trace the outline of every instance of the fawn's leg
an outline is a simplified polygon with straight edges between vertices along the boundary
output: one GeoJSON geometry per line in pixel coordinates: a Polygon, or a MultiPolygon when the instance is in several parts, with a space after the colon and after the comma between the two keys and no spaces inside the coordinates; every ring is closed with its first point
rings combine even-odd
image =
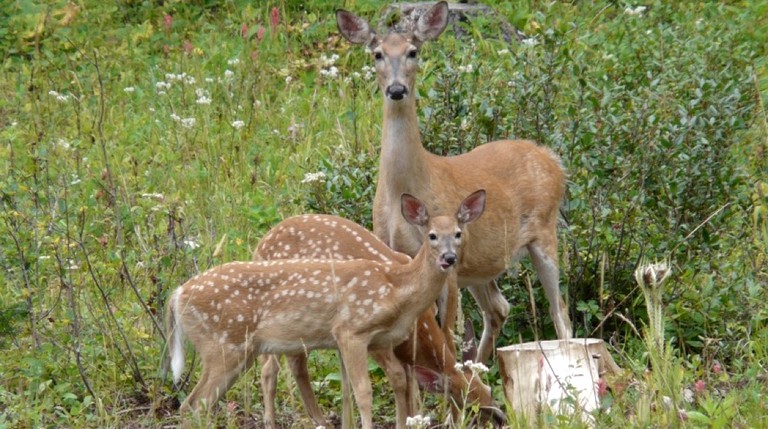
{"type": "Polygon", "coordinates": [[[359,410],[363,429],[373,429],[372,420],[372,389],[367,366],[367,348],[368,342],[359,337],[345,331],[338,333],[334,333],[338,345],[342,360],[346,368],[346,373],[349,378],[359,410]]]}
{"type": "Polygon", "coordinates": [[[262,362],[260,384],[261,382],[264,411],[264,423],[265,429],[276,429],[275,416],[275,400],[276,388],[280,366],[279,363],[279,357],[275,355],[261,355],[262,362]]]}
{"type": "Polygon", "coordinates": [[[396,412],[396,428],[403,429],[406,427],[406,420],[415,410],[410,409],[408,402],[407,393],[408,389],[405,370],[391,348],[385,348],[387,349],[371,350],[370,353],[384,371],[392,387],[395,396],[396,412]]]}
{"type": "Polygon", "coordinates": [[[310,416],[317,426],[322,426],[327,427],[328,425],[323,414],[318,405],[314,394],[312,390],[310,379],[307,367],[307,357],[304,353],[295,355],[287,356],[291,371],[297,383],[301,397],[307,412],[310,416]]]}

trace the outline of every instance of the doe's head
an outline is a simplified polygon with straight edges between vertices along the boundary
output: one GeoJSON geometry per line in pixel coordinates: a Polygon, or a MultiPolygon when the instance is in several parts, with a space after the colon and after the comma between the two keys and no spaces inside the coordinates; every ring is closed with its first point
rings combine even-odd
{"type": "Polygon", "coordinates": [[[347,40],[354,44],[366,45],[370,50],[374,60],[378,83],[387,100],[397,101],[404,100],[413,93],[416,73],[418,69],[418,50],[425,41],[436,39],[445,29],[448,19],[448,5],[444,0],[435,4],[420,17],[412,31],[407,33],[390,33],[382,37],[378,35],[370,26],[366,20],[352,13],[342,9],[337,10],[336,14],[339,31],[347,40]]]}

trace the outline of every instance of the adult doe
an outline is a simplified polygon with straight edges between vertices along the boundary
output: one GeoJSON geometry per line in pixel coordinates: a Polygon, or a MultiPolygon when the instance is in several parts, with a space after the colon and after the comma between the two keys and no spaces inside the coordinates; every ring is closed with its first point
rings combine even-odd
{"type": "MultiPolygon", "coordinates": [[[[478,354],[479,361],[487,360],[509,311],[509,305],[494,281],[514,261],[527,251],[530,255],[550,305],[550,312],[559,338],[570,338],[572,334],[568,312],[560,293],[556,227],[559,208],[564,195],[565,174],[559,158],[550,150],[529,141],[502,140],[483,144],[465,154],[447,157],[434,155],[422,147],[416,108],[416,80],[419,50],[423,43],[437,38],[447,25],[448,7],[445,2],[438,2],[421,16],[412,32],[378,35],[364,19],[344,10],[337,10],[337,24],[342,35],[352,43],[366,46],[372,53],[379,87],[383,96],[383,122],[379,173],[373,208],[374,233],[394,249],[414,256],[423,240],[417,229],[395,214],[399,209],[399,195],[407,193],[423,196],[431,213],[448,213],[468,190],[482,188],[487,192],[488,206],[482,220],[467,228],[463,253],[458,266],[458,285],[469,289],[483,312],[484,328],[478,354]]],[[[454,326],[456,300],[454,295],[448,313],[445,329],[454,326]]]]}

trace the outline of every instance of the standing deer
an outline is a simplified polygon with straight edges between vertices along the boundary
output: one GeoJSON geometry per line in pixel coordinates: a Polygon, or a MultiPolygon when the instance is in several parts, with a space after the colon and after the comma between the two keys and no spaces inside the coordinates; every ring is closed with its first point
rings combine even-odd
{"type": "Polygon", "coordinates": [[[459,204],[455,217],[441,216],[430,218],[427,207],[418,199],[408,194],[401,195],[402,216],[422,231],[424,238],[422,247],[408,264],[388,266],[371,260],[282,260],[227,263],[213,268],[191,279],[172,293],[168,303],[166,328],[169,333],[171,366],[175,383],[181,379],[185,359],[182,336],[186,335],[197,351],[202,362],[202,377],[181,406],[182,410],[197,409],[203,404],[211,406],[229,389],[239,375],[248,368],[258,354],[278,354],[297,355],[317,348],[338,348],[360,412],[363,428],[372,429],[372,390],[367,368],[367,351],[376,354],[392,384],[395,396],[397,428],[405,428],[407,404],[404,369],[394,356],[393,347],[405,340],[418,316],[435,301],[458,260],[464,227],[483,214],[486,193],[481,190],[471,194],[459,204]]]}
{"type": "MultiPolygon", "coordinates": [[[[253,260],[294,259],[327,259],[336,260],[369,259],[388,265],[404,265],[410,262],[411,258],[390,248],[368,230],[351,221],[331,215],[301,215],[286,219],[272,228],[259,243],[253,255],[253,260]]],[[[433,306],[429,306],[416,321],[414,331],[409,338],[394,349],[396,357],[407,368],[412,369],[420,384],[426,389],[438,393],[449,392],[453,417],[457,419],[462,409],[473,404],[479,405],[481,420],[504,424],[506,417],[495,405],[488,386],[468,368],[461,371],[456,368],[455,351],[447,345],[443,333],[436,322],[433,306]]],[[[318,426],[328,426],[312,391],[307,366],[307,357],[305,353],[286,357],[308,414],[318,426]]],[[[270,354],[264,362],[261,373],[265,428],[270,429],[276,428],[274,403],[279,365],[278,357],[270,354]]],[[[413,397],[409,397],[407,415],[413,415],[416,410],[413,397]]],[[[345,411],[342,415],[344,420],[350,413],[344,396],[345,411]]]]}
{"type": "MultiPolygon", "coordinates": [[[[422,147],[418,124],[415,87],[419,49],[425,41],[436,39],[447,25],[448,5],[440,1],[421,16],[411,33],[389,33],[382,37],[376,34],[365,20],[348,11],[337,10],[338,29],[349,42],[367,46],[372,53],[379,87],[384,97],[381,154],[373,210],[374,233],[396,250],[413,256],[418,250],[422,239],[417,229],[396,216],[400,193],[410,193],[423,196],[431,213],[448,213],[469,189],[485,188],[489,204],[483,219],[467,228],[463,253],[458,266],[458,286],[468,288],[483,311],[484,327],[478,353],[479,361],[485,361],[490,357],[498,334],[508,314],[509,306],[496,284],[496,279],[509,265],[527,251],[530,255],[549,302],[549,309],[559,339],[573,336],[566,306],[560,295],[556,227],[559,207],[564,196],[565,174],[559,158],[550,150],[529,141],[504,140],[484,144],[465,154],[446,157],[434,155],[422,147]]],[[[455,295],[450,304],[445,329],[454,326],[457,301],[455,295]]]]}

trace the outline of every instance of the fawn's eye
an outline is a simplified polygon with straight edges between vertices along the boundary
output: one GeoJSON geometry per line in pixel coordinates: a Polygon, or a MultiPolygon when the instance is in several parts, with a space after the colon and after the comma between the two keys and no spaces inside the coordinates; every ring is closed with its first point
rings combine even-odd
{"type": "Polygon", "coordinates": [[[407,57],[412,59],[417,57],[417,51],[416,49],[412,49],[414,50],[410,50],[407,54],[407,57]]]}
{"type": "Polygon", "coordinates": [[[457,232],[455,235],[455,239],[461,239],[462,235],[462,233],[461,232],[457,232]]]}
{"type": "Polygon", "coordinates": [[[434,233],[430,233],[429,232],[428,237],[431,241],[437,240],[437,235],[434,233]]]}
{"type": "Polygon", "coordinates": [[[378,52],[374,52],[374,59],[378,61],[383,59],[383,54],[381,52],[377,51],[378,52]]]}

